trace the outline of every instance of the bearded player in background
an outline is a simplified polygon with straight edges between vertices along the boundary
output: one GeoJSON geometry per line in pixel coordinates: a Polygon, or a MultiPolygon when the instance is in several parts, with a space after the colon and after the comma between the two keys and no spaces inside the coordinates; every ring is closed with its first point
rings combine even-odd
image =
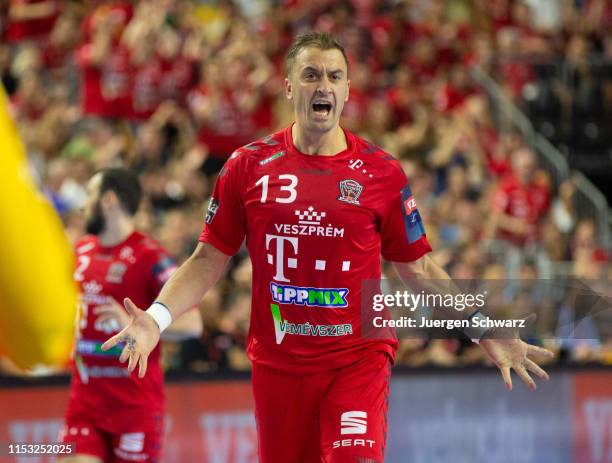
{"type": "MultiPolygon", "coordinates": [[[[101,346],[104,339],[126,326],[129,321],[127,313],[118,302],[127,297],[143,305],[149,305],[176,268],[174,261],[155,241],[135,229],[135,216],[143,194],[136,174],[124,169],[113,168],[99,172],[92,177],[87,186],[88,199],[85,206],[86,230],[88,234],[76,245],[76,264],[74,278],[81,290],[81,299],[77,338],[73,361],[74,365],[68,406],[61,438],[64,443],[74,443],[76,455],[59,461],[64,463],[139,462],[159,462],[163,434],[164,410],[163,375],[159,362],[160,350],[159,345],[150,353],[148,373],[141,378],[134,376],[118,360],[121,347],[102,352],[101,346]]],[[[188,336],[198,336],[201,329],[198,312],[191,311],[171,328],[173,333],[188,336]],[[193,327],[189,333],[181,329],[186,322],[193,327]]]]}
{"type": "MultiPolygon", "coordinates": [[[[141,311],[142,304],[125,301],[132,320],[125,329],[105,343],[104,348],[116,349],[119,342],[126,342],[120,359],[144,376],[148,358],[168,324],[197,301],[215,284],[230,258],[245,240],[253,265],[252,313],[247,351],[253,365],[252,379],[261,463],[331,462],[336,463],[379,463],[384,460],[390,370],[398,343],[394,333],[374,339],[362,335],[361,288],[362,282],[381,278],[381,257],[392,262],[406,284],[450,278],[428,255],[431,249],[406,178],[398,162],[383,150],[339,127],[339,119],[349,95],[348,61],[343,47],[329,34],[313,32],[298,36],[288,53],[285,94],[294,107],[295,123],[288,128],[237,150],[222,169],[216,182],[200,242],[192,256],[173,275],[149,309],[141,311]]],[[[547,380],[547,374],[527,356],[552,353],[527,344],[516,337],[509,339],[483,338],[484,332],[470,334],[500,369],[506,385],[511,389],[511,368],[533,389],[535,385],[527,369],[547,380]]],[[[468,318],[479,314],[472,308],[457,315],[468,318]]]]}

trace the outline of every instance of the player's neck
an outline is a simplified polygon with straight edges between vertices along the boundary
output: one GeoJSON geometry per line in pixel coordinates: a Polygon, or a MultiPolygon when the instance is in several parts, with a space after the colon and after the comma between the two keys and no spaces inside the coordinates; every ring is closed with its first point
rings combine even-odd
{"type": "Polygon", "coordinates": [[[99,236],[100,244],[104,247],[113,247],[123,242],[134,232],[135,228],[133,220],[123,217],[118,217],[113,220],[108,220],[105,229],[99,236]]]}
{"type": "Polygon", "coordinates": [[[347,149],[347,141],[343,130],[338,126],[328,132],[323,133],[307,131],[296,122],[292,127],[292,136],[294,145],[301,153],[313,155],[328,156],[332,156],[347,149]]]}

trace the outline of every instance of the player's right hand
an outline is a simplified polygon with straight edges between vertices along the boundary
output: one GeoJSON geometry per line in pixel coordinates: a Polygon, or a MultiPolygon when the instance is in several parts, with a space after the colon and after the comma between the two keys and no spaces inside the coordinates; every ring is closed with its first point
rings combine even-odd
{"type": "Polygon", "coordinates": [[[123,363],[128,359],[128,372],[132,373],[138,364],[139,368],[138,377],[143,378],[146,372],[148,357],[159,341],[160,337],[160,331],[158,326],[154,319],[144,311],[136,306],[129,298],[124,298],[124,305],[129,315],[130,320],[127,326],[117,334],[106,341],[102,346],[103,351],[110,349],[120,343],[126,343],[118,360],[123,363]]]}
{"type": "MultiPolygon", "coordinates": [[[[536,357],[547,357],[551,358],[555,355],[549,350],[544,348],[529,344],[521,340],[518,329],[494,329],[488,331],[484,339],[480,340],[480,346],[500,370],[505,384],[508,390],[512,390],[511,368],[527,385],[530,389],[536,390],[536,384],[529,374],[530,371],[543,380],[549,380],[549,375],[531,358],[536,357]]],[[[531,323],[535,320],[535,315],[532,314],[524,320],[527,325],[531,323]]]]}

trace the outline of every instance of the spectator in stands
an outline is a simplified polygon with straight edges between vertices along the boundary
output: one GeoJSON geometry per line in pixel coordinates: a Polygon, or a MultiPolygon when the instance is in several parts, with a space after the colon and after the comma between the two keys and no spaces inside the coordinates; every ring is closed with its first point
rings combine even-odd
{"type": "Polygon", "coordinates": [[[539,244],[542,222],[548,210],[550,203],[550,191],[548,181],[543,171],[538,169],[534,154],[525,146],[512,153],[512,173],[500,182],[493,194],[492,201],[492,214],[487,225],[489,237],[499,239],[504,245],[509,278],[517,278],[521,263],[528,255],[537,260],[541,277],[546,278],[550,276],[550,261],[539,244]]]}
{"type": "Polygon", "coordinates": [[[539,173],[534,154],[524,146],[513,153],[512,162],[512,173],[501,182],[493,197],[493,213],[490,221],[491,235],[502,239],[515,246],[522,247],[537,240],[539,236],[539,227],[541,219],[547,211],[550,203],[550,192],[548,186],[539,173]]]}
{"type": "Polygon", "coordinates": [[[608,261],[607,251],[600,246],[597,234],[597,227],[594,221],[589,218],[578,222],[571,244],[571,255],[574,266],[573,272],[576,276],[588,279],[598,279],[605,275],[605,265],[608,261]]]}
{"type": "Polygon", "coordinates": [[[130,117],[131,109],[131,96],[133,73],[129,48],[126,44],[121,41],[122,34],[131,17],[131,9],[123,5],[109,5],[98,6],[94,11],[85,21],[87,33],[86,40],[78,49],[76,53],[77,62],[81,70],[83,95],[82,100],[84,114],[113,118],[123,118],[130,117]]]}

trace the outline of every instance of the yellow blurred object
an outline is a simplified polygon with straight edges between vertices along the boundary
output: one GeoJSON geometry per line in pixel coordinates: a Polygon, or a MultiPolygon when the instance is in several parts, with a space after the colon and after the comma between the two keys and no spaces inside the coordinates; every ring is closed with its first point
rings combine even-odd
{"type": "Polygon", "coordinates": [[[215,44],[222,39],[229,27],[230,23],[228,16],[222,8],[210,5],[199,5],[194,8],[194,13],[193,17],[197,22],[199,24],[201,33],[207,38],[208,42],[215,44]]]}
{"type": "Polygon", "coordinates": [[[60,365],[68,359],[74,335],[74,326],[77,303],[76,288],[72,278],[73,262],[72,250],[64,233],[61,222],[50,204],[37,190],[28,169],[27,159],[15,125],[8,113],[7,98],[0,84],[0,216],[2,221],[0,225],[0,351],[21,368],[28,369],[40,364],[49,365],[60,365]]]}

